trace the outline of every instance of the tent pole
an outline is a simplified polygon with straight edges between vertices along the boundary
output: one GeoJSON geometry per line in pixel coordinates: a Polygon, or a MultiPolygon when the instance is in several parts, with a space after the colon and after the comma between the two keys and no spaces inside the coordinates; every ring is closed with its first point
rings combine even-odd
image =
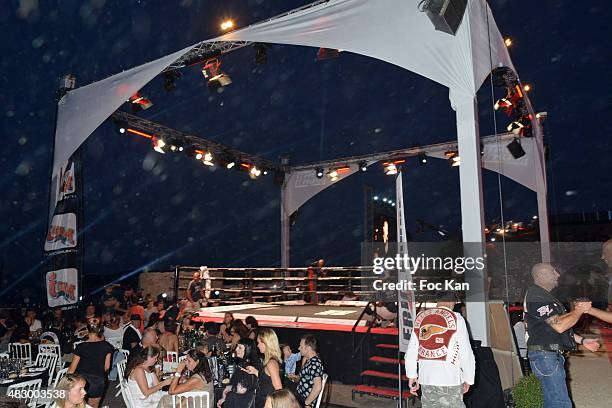
{"type": "Polygon", "coordinates": [[[543,130],[541,123],[536,118],[535,123],[535,143],[536,147],[535,151],[536,155],[536,179],[538,214],[538,221],[540,237],[542,262],[551,262],[550,241],[550,234],[548,214],[547,203],[546,161],[544,153],[544,146],[543,141],[544,137],[543,130]]]}
{"type": "Polygon", "coordinates": [[[289,268],[290,266],[290,214],[287,214],[285,210],[286,206],[286,191],[287,185],[285,181],[281,187],[280,213],[281,229],[281,268],[289,268]]]}
{"type": "MultiPolygon", "coordinates": [[[[478,120],[477,102],[475,97],[455,94],[454,107],[456,111],[458,142],[460,161],[459,171],[460,175],[460,184],[462,231],[464,251],[464,256],[474,258],[483,257],[485,252],[484,241],[484,216],[483,193],[481,169],[481,153],[478,120]]],[[[465,277],[470,286],[466,294],[466,304],[468,319],[474,339],[480,340],[485,347],[489,345],[489,336],[488,307],[486,302],[487,290],[487,275],[485,269],[470,271],[465,277]]]]}

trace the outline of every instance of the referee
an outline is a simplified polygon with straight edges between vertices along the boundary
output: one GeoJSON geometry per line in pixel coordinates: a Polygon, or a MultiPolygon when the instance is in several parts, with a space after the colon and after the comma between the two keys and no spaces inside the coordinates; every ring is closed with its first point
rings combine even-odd
{"type": "Polygon", "coordinates": [[[599,348],[599,344],[596,339],[586,339],[572,332],[572,328],[584,313],[588,312],[591,307],[591,301],[580,301],[575,303],[574,311],[567,312],[560,301],[550,293],[558,284],[559,274],[552,265],[545,263],[539,263],[534,265],[531,272],[534,284],[528,288],[524,301],[525,319],[528,337],[527,346],[531,369],[541,383],[544,396],[544,408],[572,408],[573,406],[567,390],[564,352],[576,349],[576,344],[581,344],[588,349],[593,352],[599,348]]]}

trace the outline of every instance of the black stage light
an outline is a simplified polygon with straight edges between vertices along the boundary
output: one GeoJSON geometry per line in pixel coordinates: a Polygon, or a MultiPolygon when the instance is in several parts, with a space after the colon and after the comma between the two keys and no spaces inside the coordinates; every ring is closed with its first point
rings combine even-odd
{"type": "Polygon", "coordinates": [[[143,96],[138,92],[130,97],[128,101],[131,105],[132,111],[134,113],[150,108],[153,104],[147,97],[143,96]]]}
{"type": "Polygon", "coordinates": [[[267,63],[267,45],[263,43],[255,43],[253,46],[255,50],[255,63],[259,65],[267,63]]]}
{"type": "Polygon", "coordinates": [[[163,72],[164,84],[163,86],[165,91],[170,92],[175,90],[176,88],[176,79],[177,79],[182,75],[176,69],[172,71],[163,72]]]}
{"type": "Polygon", "coordinates": [[[316,177],[320,179],[321,178],[324,176],[324,169],[322,168],[317,168],[316,171],[316,177]]]}
{"type": "Polygon", "coordinates": [[[515,138],[512,142],[507,145],[507,147],[510,152],[515,159],[518,159],[524,156],[525,156],[526,153],[522,147],[519,139],[515,138]]]}
{"type": "Polygon", "coordinates": [[[462,21],[465,11],[467,3],[467,0],[422,0],[418,6],[420,11],[425,12],[433,24],[436,30],[455,35],[462,21]]]}
{"type": "Polygon", "coordinates": [[[498,67],[493,69],[491,74],[493,83],[495,87],[509,87],[509,88],[513,87],[518,83],[517,78],[514,72],[511,68],[505,67],[498,67]]]}
{"type": "Polygon", "coordinates": [[[318,61],[332,59],[339,57],[339,52],[341,51],[337,49],[321,48],[317,51],[316,60],[318,61]]]}
{"type": "Polygon", "coordinates": [[[424,166],[427,162],[427,157],[425,153],[423,152],[418,154],[418,161],[420,166],[424,166]]]}

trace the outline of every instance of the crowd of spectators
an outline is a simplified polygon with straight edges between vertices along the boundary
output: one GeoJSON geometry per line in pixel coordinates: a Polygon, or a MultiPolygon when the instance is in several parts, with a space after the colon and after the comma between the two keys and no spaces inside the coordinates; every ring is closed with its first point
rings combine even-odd
{"type": "Polygon", "coordinates": [[[127,287],[122,290],[115,286],[108,286],[100,299],[85,304],[83,309],[49,309],[39,317],[39,311],[32,308],[22,314],[17,310],[7,313],[0,313],[0,352],[6,352],[9,343],[44,342],[51,332],[58,339],[63,355],[71,358],[68,368],[68,374],[59,385],[69,391],[75,407],[85,403],[93,408],[100,407],[109,391],[109,381],[123,380],[137,407],[167,407],[172,405],[171,396],[193,391],[208,391],[211,398],[210,408],[312,407],[322,389],[323,365],[319,356],[316,338],[307,334],[302,337],[297,353],[286,342],[281,346],[278,336],[272,329],[259,327],[257,320],[251,315],[242,321],[227,312],[222,323],[195,321],[193,303],[187,299],[171,302],[164,298],[154,299],[148,295],[144,296],[127,287]],[[210,358],[224,354],[232,356],[236,367],[228,382],[215,390],[210,358]],[[161,377],[163,363],[169,352],[185,356],[168,378],[161,377]],[[124,379],[118,378],[116,365],[127,357],[124,379]],[[192,344],[192,338],[197,338],[197,342],[192,344]]]}

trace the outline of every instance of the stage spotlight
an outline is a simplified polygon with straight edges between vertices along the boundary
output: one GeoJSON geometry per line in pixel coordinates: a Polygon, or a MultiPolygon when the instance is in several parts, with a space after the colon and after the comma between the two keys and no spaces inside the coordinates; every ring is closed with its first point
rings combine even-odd
{"type": "Polygon", "coordinates": [[[164,149],[167,145],[163,139],[159,138],[152,138],[153,148],[156,152],[163,154],[167,153],[166,152],[164,149]]]}
{"type": "Polygon", "coordinates": [[[378,196],[374,196],[373,199],[374,201],[378,201],[379,199],[379,197],[378,196]]]}
{"type": "Polygon", "coordinates": [[[418,161],[420,166],[424,166],[427,162],[427,157],[425,153],[423,152],[418,154],[418,161]]]}
{"type": "Polygon", "coordinates": [[[229,169],[233,168],[235,166],[235,162],[233,161],[230,162],[226,164],[226,168],[229,169]]]}
{"type": "Polygon", "coordinates": [[[359,167],[360,171],[365,172],[367,171],[367,162],[363,161],[359,163],[359,167]]]}
{"type": "Polygon", "coordinates": [[[528,115],[526,115],[512,122],[507,126],[507,130],[513,134],[527,137],[531,137],[531,123],[530,119],[528,115]]]}
{"type": "Polygon", "coordinates": [[[203,156],[203,163],[208,166],[213,166],[213,164],[212,159],[213,161],[213,156],[210,152],[206,152],[203,156]]]}
{"type": "Polygon", "coordinates": [[[230,19],[223,21],[220,26],[221,30],[226,31],[227,31],[231,30],[234,26],[234,22],[230,19]]]}
{"type": "Polygon", "coordinates": [[[316,55],[316,60],[318,61],[332,59],[336,58],[339,56],[340,50],[336,49],[323,48],[319,48],[319,49],[316,55]]]}
{"type": "Polygon", "coordinates": [[[130,97],[128,101],[131,105],[132,111],[134,113],[150,108],[153,104],[149,99],[143,96],[138,92],[135,93],[135,94],[130,97]]]}
{"type": "Polygon", "coordinates": [[[217,58],[206,61],[202,69],[202,73],[204,77],[208,80],[208,85],[210,89],[216,89],[221,87],[226,86],[232,83],[231,78],[226,74],[221,71],[221,63],[217,58]]]}
{"type": "Polygon", "coordinates": [[[381,200],[386,203],[388,200],[386,197],[381,200]]]}
{"type": "Polygon", "coordinates": [[[338,171],[334,169],[330,169],[328,173],[328,176],[332,182],[334,182],[338,180],[338,171]]]}
{"type": "Polygon", "coordinates": [[[395,175],[399,172],[398,171],[397,167],[394,162],[386,162],[388,163],[383,163],[383,167],[385,175],[395,175]]]}
{"type": "Polygon", "coordinates": [[[511,38],[510,37],[506,37],[504,40],[504,42],[506,46],[507,48],[508,46],[508,48],[512,46],[513,42],[511,38]]]}
{"type": "Polygon", "coordinates": [[[322,168],[317,168],[316,171],[316,177],[320,179],[321,178],[324,176],[324,169],[322,168]]]}
{"type": "Polygon", "coordinates": [[[267,45],[263,43],[255,43],[253,46],[255,50],[255,63],[259,65],[261,65],[267,63],[267,45]]]}
{"type": "Polygon", "coordinates": [[[457,151],[448,151],[446,152],[445,153],[445,157],[446,155],[448,161],[451,166],[452,167],[456,167],[460,165],[460,158],[457,151]]]}
{"type": "Polygon", "coordinates": [[[163,73],[164,83],[163,87],[165,91],[170,92],[175,90],[176,88],[176,79],[178,79],[181,75],[180,71],[175,70],[171,70],[173,71],[168,71],[163,73]]]}
{"type": "Polygon", "coordinates": [[[524,86],[523,84],[523,89],[525,92],[529,92],[531,89],[531,85],[529,84],[525,84],[524,86]]]}
{"type": "Polygon", "coordinates": [[[127,131],[127,124],[121,121],[116,121],[115,123],[116,127],[116,131],[120,134],[125,134],[127,131]]]}
{"type": "Polygon", "coordinates": [[[512,142],[507,145],[507,147],[513,157],[513,158],[518,159],[524,156],[525,156],[526,153],[522,147],[518,138],[515,138],[512,142]]]}
{"type": "Polygon", "coordinates": [[[201,160],[203,157],[203,152],[198,150],[196,150],[195,158],[198,160],[201,160]]]}
{"type": "Polygon", "coordinates": [[[261,175],[261,170],[257,169],[257,167],[253,165],[250,169],[249,172],[249,176],[253,179],[255,179],[261,175]]]}
{"type": "Polygon", "coordinates": [[[161,294],[161,297],[164,298],[164,299],[168,297],[167,293],[165,292],[161,294]]]}

